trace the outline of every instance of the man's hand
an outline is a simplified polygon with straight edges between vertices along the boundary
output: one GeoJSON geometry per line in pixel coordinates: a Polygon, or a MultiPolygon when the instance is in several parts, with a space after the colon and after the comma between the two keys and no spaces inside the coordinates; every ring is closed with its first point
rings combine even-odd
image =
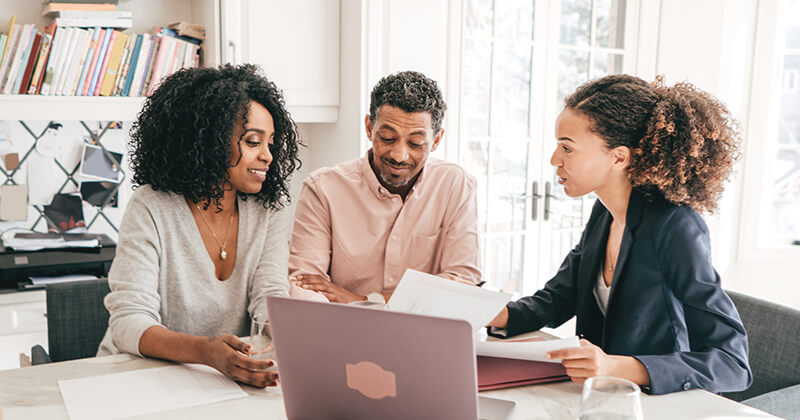
{"type": "Polygon", "coordinates": [[[596,376],[613,376],[628,379],[640,385],[649,385],[649,375],[643,365],[635,358],[627,356],[608,355],[599,347],[584,339],[580,339],[580,347],[552,351],[546,354],[550,359],[562,359],[562,364],[566,369],[567,374],[573,382],[582,385],[588,378],[596,376]]]}
{"type": "Polygon", "coordinates": [[[366,300],[366,297],[355,294],[344,288],[333,283],[323,276],[319,275],[312,275],[306,274],[297,276],[296,280],[299,287],[320,293],[327,297],[330,302],[345,303],[356,301],[361,301],[366,300]]]}
{"type": "Polygon", "coordinates": [[[239,382],[261,388],[277,385],[278,375],[275,371],[264,371],[275,364],[272,360],[259,360],[248,357],[251,346],[233,335],[227,334],[214,337],[210,337],[204,349],[206,364],[216,369],[225,375],[239,382]]]}

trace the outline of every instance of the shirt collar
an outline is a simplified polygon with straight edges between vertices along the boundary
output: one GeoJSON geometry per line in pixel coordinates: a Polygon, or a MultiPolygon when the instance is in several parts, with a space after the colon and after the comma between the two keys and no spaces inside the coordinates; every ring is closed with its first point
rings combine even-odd
{"type": "MultiPolygon", "coordinates": [[[[360,160],[359,164],[359,168],[363,178],[373,192],[381,199],[400,195],[389,192],[380,182],[377,176],[374,172],[370,164],[369,160],[372,153],[372,148],[370,148],[360,160]]],[[[406,200],[422,185],[427,173],[426,168],[423,167],[416,181],[410,190],[406,200]]],[[[425,167],[426,166],[430,163],[431,158],[429,157],[426,161],[425,167]]]]}

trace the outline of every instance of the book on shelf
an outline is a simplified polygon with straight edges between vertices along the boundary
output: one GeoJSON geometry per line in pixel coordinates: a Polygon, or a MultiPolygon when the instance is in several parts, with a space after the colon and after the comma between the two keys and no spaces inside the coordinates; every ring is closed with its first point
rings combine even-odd
{"type": "Polygon", "coordinates": [[[132,19],[133,16],[131,11],[127,10],[100,11],[90,10],[56,10],[45,13],[41,15],[53,18],[78,19],[132,19]]]}
{"type": "Polygon", "coordinates": [[[30,94],[37,94],[43,75],[50,49],[52,38],[50,34],[45,33],[42,36],[41,46],[39,52],[38,57],[27,93],[30,94]]]}
{"type": "Polygon", "coordinates": [[[93,92],[90,89],[89,96],[99,96],[99,94],[103,84],[109,64],[110,58],[115,45],[116,40],[120,33],[120,32],[113,30],[112,29],[108,44],[105,51],[105,56],[102,60],[102,65],[98,73],[98,77],[96,83],[94,87],[93,92]]]}
{"type": "Polygon", "coordinates": [[[14,88],[13,93],[24,94],[27,90],[32,78],[34,67],[38,58],[39,50],[41,46],[42,35],[36,32],[32,47],[30,51],[22,78],[14,88]]]}
{"type": "Polygon", "coordinates": [[[76,95],[85,96],[92,79],[102,47],[102,45],[109,30],[101,28],[97,34],[96,37],[92,54],[88,61],[88,68],[81,80],[76,91],[76,95]]]}
{"type": "Polygon", "coordinates": [[[94,96],[94,92],[99,76],[106,53],[109,47],[110,40],[115,32],[113,29],[106,29],[104,39],[101,45],[98,56],[96,58],[91,78],[84,87],[83,96],[94,96]]]}
{"type": "Polygon", "coordinates": [[[206,30],[202,25],[189,23],[181,21],[168,24],[167,28],[175,31],[177,35],[191,38],[201,41],[205,39],[206,30]]]}
{"type": "Polygon", "coordinates": [[[10,59],[8,70],[4,76],[2,86],[2,93],[9,94],[13,88],[18,75],[19,70],[23,58],[30,47],[29,42],[32,34],[35,29],[32,24],[26,24],[21,30],[16,44],[17,44],[10,59]]]}
{"type": "Polygon", "coordinates": [[[58,3],[54,2],[44,3],[41,14],[44,16],[59,11],[112,11],[116,10],[116,3],[106,2],[108,3],[90,3],[70,2],[58,3]]]}
{"type": "Polygon", "coordinates": [[[2,65],[0,65],[0,89],[2,86],[4,78],[5,79],[10,67],[10,63],[13,59],[13,57],[21,30],[20,26],[13,23],[14,19],[12,17],[12,23],[9,29],[8,39],[6,47],[4,51],[2,65]]]}
{"type": "Polygon", "coordinates": [[[87,27],[93,27],[97,26],[124,29],[131,28],[133,25],[133,20],[130,18],[101,18],[85,19],[63,18],[55,18],[56,24],[60,26],[87,27]]]}
{"type": "Polygon", "coordinates": [[[4,33],[5,39],[0,46],[0,65],[2,65],[6,55],[8,43],[12,30],[15,25],[16,15],[12,15],[9,26],[9,30],[7,36],[4,33]]]}
{"type": "Polygon", "coordinates": [[[119,31],[116,35],[112,51],[111,50],[102,85],[98,93],[101,96],[110,96],[114,87],[116,80],[117,73],[119,69],[122,55],[129,36],[119,31]]]}
{"type": "Polygon", "coordinates": [[[4,90],[4,93],[17,93],[24,77],[27,64],[36,39],[36,31],[35,26],[31,26],[30,31],[27,35],[27,40],[25,40],[24,47],[15,64],[17,66],[16,74],[12,74],[14,80],[10,79],[4,90]]]}
{"type": "Polygon", "coordinates": [[[76,78],[73,82],[73,84],[70,95],[79,95],[83,89],[83,85],[86,80],[86,74],[88,73],[92,63],[91,62],[95,55],[94,52],[97,45],[97,40],[103,30],[100,28],[93,28],[89,31],[91,35],[86,46],[86,50],[81,58],[80,69],[76,78]]]}

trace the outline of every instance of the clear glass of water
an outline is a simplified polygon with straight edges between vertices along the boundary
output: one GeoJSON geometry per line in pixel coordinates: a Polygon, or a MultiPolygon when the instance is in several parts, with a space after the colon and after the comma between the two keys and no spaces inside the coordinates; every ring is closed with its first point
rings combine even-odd
{"type": "MultiPolygon", "coordinates": [[[[251,349],[249,355],[251,358],[263,360],[274,360],[274,348],[272,344],[272,340],[269,321],[264,315],[256,314],[251,321],[251,326],[250,341],[251,349]]],[[[274,369],[274,365],[272,368],[266,370],[270,370],[274,369]]]]}
{"type": "Polygon", "coordinates": [[[580,420],[642,420],[641,393],[639,386],[629,380],[613,377],[597,376],[589,379],[584,383],[581,402],[580,420]]]}

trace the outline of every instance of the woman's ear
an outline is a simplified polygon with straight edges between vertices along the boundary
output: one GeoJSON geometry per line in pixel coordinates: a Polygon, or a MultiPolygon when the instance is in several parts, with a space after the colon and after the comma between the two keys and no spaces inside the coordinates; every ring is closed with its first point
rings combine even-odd
{"type": "Polygon", "coordinates": [[[615,168],[626,170],[630,164],[631,160],[631,150],[626,146],[618,146],[612,150],[613,161],[612,164],[615,168]]]}

